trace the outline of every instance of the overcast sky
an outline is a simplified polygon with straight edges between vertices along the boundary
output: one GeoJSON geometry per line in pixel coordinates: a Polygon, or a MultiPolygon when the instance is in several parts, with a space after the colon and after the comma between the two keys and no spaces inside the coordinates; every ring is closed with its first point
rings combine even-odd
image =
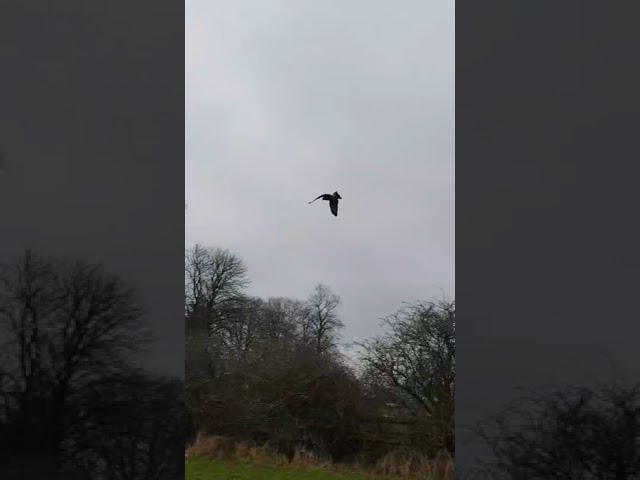
{"type": "Polygon", "coordinates": [[[234,2],[186,1],[185,188],[185,243],[227,247],[246,262],[252,281],[250,293],[263,297],[280,296],[304,299],[318,282],[326,284],[344,300],[340,313],[347,327],[346,341],[378,333],[378,318],[395,311],[403,302],[455,294],[455,226],[454,2],[404,1],[401,7],[382,1],[245,0],[234,2]],[[343,198],[337,219],[331,215],[327,202],[306,203],[320,194],[338,191],[343,198]]]}

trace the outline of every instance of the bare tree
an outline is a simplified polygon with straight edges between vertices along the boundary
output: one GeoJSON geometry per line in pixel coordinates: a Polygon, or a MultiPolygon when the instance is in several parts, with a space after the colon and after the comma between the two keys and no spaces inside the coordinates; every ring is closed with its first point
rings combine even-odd
{"type": "Polygon", "coordinates": [[[320,284],[316,286],[306,302],[306,315],[303,322],[302,329],[303,339],[309,342],[318,356],[336,348],[339,337],[339,331],[344,328],[344,325],[339,319],[337,315],[337,309],[340,303],[340,297],[336,295],[325,285],[320,284]]]}
{"type": "Polygon", "coordinates": [[[211,338],[212,331],[218,330],[218,322],[224,319],[223,311],[227,310],[230,318],[235,308],[242,298],[242,292],[249,282],[246,268],[241,259],[224,248],[208,248],[198,245],[185,251],[185,278],[186,368],[189,385],[206,381],[207,377],[218,377],[221,373],[221,364],[219,360],[221,338],[211,338]]]}
{"type": "MultiPolygon", "coordinates": [[[[118,410],[118,395],[100,395],[100,409],[90,393],[131,372],[128,361],[143,348],[150,339],[141,318],[144,310],[138,302],[134,290],[116,276],[106,272],[102,265],[83,262],[66,263],[46,260],[28,251],[17,263],[4,266],[0,280],[0,322],[5,340],[2,346],[2,395],[0,399],[2,410],[0,437],[1,467],[8,467],[3,473],[38,477],[59,474],[64,478],[77,478],[80,458],[90,458],[112,452],[119,440],[105,435],[93,437],[91,443],[86,435],[90,425],[100,425],[103,431],[120,432],[132,426],[126,414],[134,412],[134,402],[117,417],[106,413],[118,410]]],[[[139,431],[141,444],[155,441],[152,432],[139,431]]],[[[133,478],[161,478],[161,476],[146,476],[150,471],[139,471],[133,478]]],[[[165,454],[156,449],[154,454],[160,463],[168,461],[165,454]]],[[[176,409],[165,404],[165,410],[157,415],[173,415],[176,409]]],[[[106,475],[115,465],[110,463],[102,472],[106,475]]],[[[127,389],[147,385],[143,382],[136,385],[128,384],[127,389]]],[[[96,473],[92,478],[105,478],[96,473]]],[[[177,433],[173,438],[174,442],[180,438],[177,433]]],[[[170,463],[175,464],[175,454],[170,463]]]]}
{"type": "Polygon", "coordinates": [[[615,383],[608,385],[596,385],[592,387],[580,387],[565,385],[545,391],[526,390],[515,400],[505,407],[501,413],[481,423],[475,431],[490,449],[490,454],[477,464],[474,478],[487,478],[498,480],[539,478],[544,479],[631,480],[640,478],[640,384],[623,385],[615,383]]]}
{"type": "Polygon", "coordinates": [[[46,261],[28,251],[17,265],[5,266],[0,285],[0,321],[9,335],[3,349],[8,367],[13,369],[9,390],[20,392],[25,396],[38,387],[53,387],[61,402],[65,400],[71,385],[78,389],[99,370],[101,374],[115,371],[126,363],[128,356],[139,351],[150,338],[140,319],[144,309],[136,301],[133,289],[124,284],[117,276],[107,274],[101,265],[82,262],[68,264],[46,261]]]}
{"type": "Polygon", "coordinates": [[[397,312],[384,319],[383,324],[387,326],[388,332],[384,335],[359,344],[362,349],[361,360],[365,369],[365,376],[394,393],[395,397],[411,414],[428,418],[431,425],[430,442],[440,444],[452,453],[454,448],[454,425],[455,337],[455,301],[438,301],[413,304],[407,304],[397,312]]]}
{"type": "Polygon", "coordinates": [[[211,337],[219,339],[224,355],[229,355],[237,359],[244,358],[249,354],[252,347],[259,337],[260,331],[263,326],[265,313],[264,303],[260,298],[238,297],[224,301],[224,308],[219,309],[214,315],[211,322],[211,337]]]}
{"type": "Polygon", "coordinates": [[[263,329],[264,335],[269,339],[286,343],[296,335],[298,326],[302,324],[306,314],[305,307],[303,303],[299,301],[286,298],[271,298],[264,304],[265,314],[263,329]]]}
{"type": "Polygon", "coordinates": [[[453,394],[455,374],[455,302],[429,303],[408,304],[395,313],[385,318],[382,323],[388,327],[387,334],[362,343],[362,360],[367,369],[387,380],[411,401],[406,405],[413,411],[412,405],[417,405],[429,412],[433,404],[453,394]]]}
{"type": "Polygon", "coordinates": [[[241,259],[225,249],[219,248],[205,248],[199,244],[185,252],[185,304],[186,316],[190,319],[198,317],[208,318],[220,302],[235,298],[240,295],[249,282],[246,268],[241,259]]]}

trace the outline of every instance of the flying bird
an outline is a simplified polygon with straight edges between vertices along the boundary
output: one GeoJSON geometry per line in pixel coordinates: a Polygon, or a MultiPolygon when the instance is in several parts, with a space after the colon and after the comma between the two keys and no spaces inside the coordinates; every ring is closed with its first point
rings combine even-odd
{"type": "Polygon", "coordinates": [[[308,203],[310,204],[314,202],[319,199],[325,200],[329,202],[330,209],[333,215],[337,217],[338,213],[338,201],[342,198],[337,191],[332,194],[323,194],[319,196],[315,199],[308,203]]]}

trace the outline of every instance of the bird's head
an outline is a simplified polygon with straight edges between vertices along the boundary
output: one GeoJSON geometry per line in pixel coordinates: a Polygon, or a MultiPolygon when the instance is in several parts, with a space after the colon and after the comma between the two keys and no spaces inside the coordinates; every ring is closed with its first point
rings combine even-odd
{"type": "Polygon", "coordinates": [[[342,199],[342,198],[336,190],[333,194],[334,197],[338,199],[342,199]]]}

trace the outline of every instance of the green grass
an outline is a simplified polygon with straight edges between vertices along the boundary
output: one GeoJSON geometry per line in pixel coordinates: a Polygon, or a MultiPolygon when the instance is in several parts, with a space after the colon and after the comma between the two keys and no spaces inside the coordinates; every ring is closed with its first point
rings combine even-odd
{"type": "Polygon", "coordinates": [[[219,461],[188,456],[185,460],[185,480],[192,480],[375,480],[375,478],[355,473],[336,473],[324,469],[307,467],[303,468],[252,465],[244,463],[219,461]]]}

